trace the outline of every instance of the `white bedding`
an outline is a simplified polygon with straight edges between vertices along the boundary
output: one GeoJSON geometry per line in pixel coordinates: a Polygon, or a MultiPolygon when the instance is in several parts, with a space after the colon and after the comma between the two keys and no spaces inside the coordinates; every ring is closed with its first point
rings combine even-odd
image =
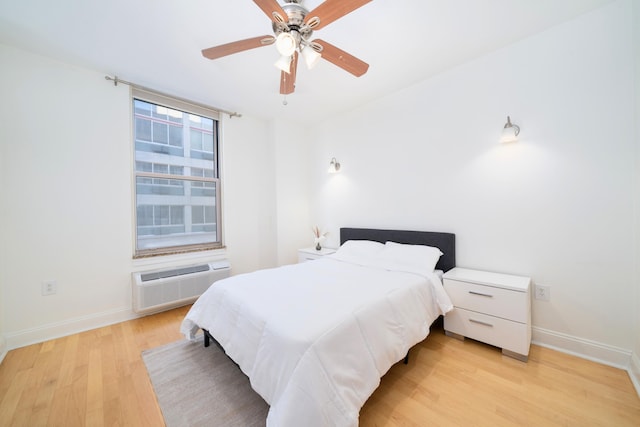
{"type": "Polygon", "coordinates": [[[357,426],[359,412],[363,404],[379,384],[381,378],[393,364],[402,359],[411,347],[425,338],[433,321],[451,309],[452,305],[437,274],[421,275],[353,264],[328,257],[318,260],[236,276],[216,282],[194,304],[182,324],[181,331],[191,339],[199,328],[207,329],[250,379],[252,386],[270,406],[267,427],[330,426],[357,426]]]}

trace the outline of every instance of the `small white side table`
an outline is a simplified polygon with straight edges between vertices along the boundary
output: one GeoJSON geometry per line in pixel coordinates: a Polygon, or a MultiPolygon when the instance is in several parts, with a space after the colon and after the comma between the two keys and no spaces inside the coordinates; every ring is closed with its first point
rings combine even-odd
{"type": "Polygon", "coordinates": [[[316,247],[311,247],[298,250],[298,262],[300,263],[321,258],[324,256],[332,254],[336,252],[336,249],[330,248],[323,248],[319,251],[314,248],[316,247]]]}

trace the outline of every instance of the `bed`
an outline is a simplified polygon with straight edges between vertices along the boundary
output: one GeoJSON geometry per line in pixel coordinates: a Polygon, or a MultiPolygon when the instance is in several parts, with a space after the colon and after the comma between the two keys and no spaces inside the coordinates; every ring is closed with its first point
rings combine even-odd
{"type": "Polygon", "coordinates": [[[270,405],[267,427],[319,426],[357,426],[359,411],[390,367],[405,357],[412,346],[425,339],[433,322],[453,307],[435,270],[446,271],[455,266],[455,235],[447,233],[350,228],[342,228],[340,232],[341,246],[335,254],[318,260],[238,275],[216,282],[195,302],[182,323],[181,331],[192,340],[199,328],[216,341],[249,378],[253,388],[270,405]]]}

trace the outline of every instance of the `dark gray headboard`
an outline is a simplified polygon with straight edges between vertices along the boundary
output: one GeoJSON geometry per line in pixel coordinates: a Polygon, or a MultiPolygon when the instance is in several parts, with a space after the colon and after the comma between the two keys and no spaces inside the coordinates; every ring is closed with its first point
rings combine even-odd
{"type": "Polygon", "coordinates": [[[346,240],[366,240],[377,241],[383,243],[389,241],[406,244],[417,244],[438,247],[443,253],[435,269],[447,271],[455,267],[455,234],[451,233],[435,232],[399,230],[366,229],[362,228],[340,228],[340,242],[341,246],[346,240]]]}

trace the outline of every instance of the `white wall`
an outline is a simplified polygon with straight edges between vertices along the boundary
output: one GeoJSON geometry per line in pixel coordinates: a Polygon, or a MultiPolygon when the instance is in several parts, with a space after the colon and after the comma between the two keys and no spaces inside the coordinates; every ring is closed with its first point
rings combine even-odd
{"type": "Polygon", "coordinates": [[[274,143],[271,137],[269,123],[247,117],[224,119],[223,146],[223,197],[225,240],[229,257],[232,261],[234,274],[275,266],[277,259],[276,252],[277,248],[275,198],[274,143]]]}
{"type": "Polygon", "coordinates": [[[310,175],[309,165],[310,161],[309,155],[310,143],[307,137],[308,131],[305,127],[281,120],[275,120],[272,124],[272,131],[276,146],[274,151],[275,155],[275,169],[277,193],[276,197],[277,217],[278,265],[289,264],[297,262],[297,249],[311,246],[313,242],[309,207],[310,175]]]}
{"type": "MultiPolygon", "coordinates": [[[[5,317],[4,302],[4,286],[3,273],[5,269],[5,263],[6,253],[5,246],[3,242],[4,239],[0,238],[0,362],[4,359],[7,351],[6,342],[4,337],[5,331],[4,321],[5,317]]],[[[6,158],[5,148],[5,144],[2,143],[3,139],[0,138],[0,199],[4,199],[4,189],[6,184],[4,180],[4,174],[6,158]]],[[[0,200],[0,237],[4,236],[5,225],[4,216],[5,207],[0,200]]],[[[4,127],[4,121],[0,116],[0,128],[4,127]]]]}
{"type": "MultiPolygon", "coordinates": [[[[635,234],[634,232],[636,247],[635,273],[636,295],[636,324],[635,335],[636,339],[630,372],[631,372],[631,377],[638,393],[640,396],[640,81],[636,77],[635,86],[635,115],[633,121],[635,125],[635,157],[636,161],[635,174],[635,234]]],[[[640,2],[633,2],[633,40],[635,56],[635,75],[640,77],[640,2]]]]}
{"type": "Polygon", "coordinates": [[[234,273],[244,272],[297,262],[297,249],[312,244],[309,216],[309,201],[308,140],[299,138],[307,133],[303,127],[294,123],[277,120],[267,123],[249,119],[225,119],[223,137],[225,226],[227,241],[233,240],[242,244],[228,245],[228,252],[234,260],[234,273]],[[239,172],[228,174],[231,170],[239,172]]]}
{"type": "MultiPolygon", "coordinates": [[[[10,348],[132,317],[130,275],[132,271],[197,258],[220,256],[217,252],[206,252],[193,256],[166,257],[132,261],[132,197],[129,87],[105,82],[104,74],[72,66],[0,44],[0,94],[0,140],[2,197],[0,215],[2,262],[0,274],[0,332],[10,348]],[[41,281],[57,279],[58,293],[52,296],[41,296],[41,281]]],[[[268,137],[268,125],[260,120],[245,117],[223,120],[224,216],[228,254],[236,274],[276,264],[275,201],[275,179],[272,164],[274,142],[268,137]]]]}
{"type": "Polygon", "coordinates": [[[4,297],[5,333],[11,337],[14,333],[96,314],[106,316],[126,309],[130,301],[129,275],[131,262],[131,196],[128,109],[128,92],[107,84],[101,75],[2,46],[0,52],[0,91],[3,95],[0,112],[4,121],[0,130],[3,150],[7,160],[3,173],[3,198],[2,239],[5,250],[5,267],[2,274],[4,297]],[[57,280],[58,295],[41,297],[41,281],[57,280]]]}
{"type": "Polygon", "coordinates": [[[621,1],[522,41],[315,127],[313,194],[312,210],[318,223],[332,230],[332,244],[337,245],[338,226],[362,226],[449,231],[457,234],[457,265],[531,276],[534,282],[551,286],[551,302],[533,301],[534,339],[619,365],[627,365],[636,337],[635,294],[633,240],[634,149],[633,134],[633,48],[631,42],[630,1],[621,1]],[[523,129],[518,144],[498,145],[498,136],[508,114],[523,129]],[[339,176],[326,176],[324,165],[335,155],[344,167],[339,176]]]}

